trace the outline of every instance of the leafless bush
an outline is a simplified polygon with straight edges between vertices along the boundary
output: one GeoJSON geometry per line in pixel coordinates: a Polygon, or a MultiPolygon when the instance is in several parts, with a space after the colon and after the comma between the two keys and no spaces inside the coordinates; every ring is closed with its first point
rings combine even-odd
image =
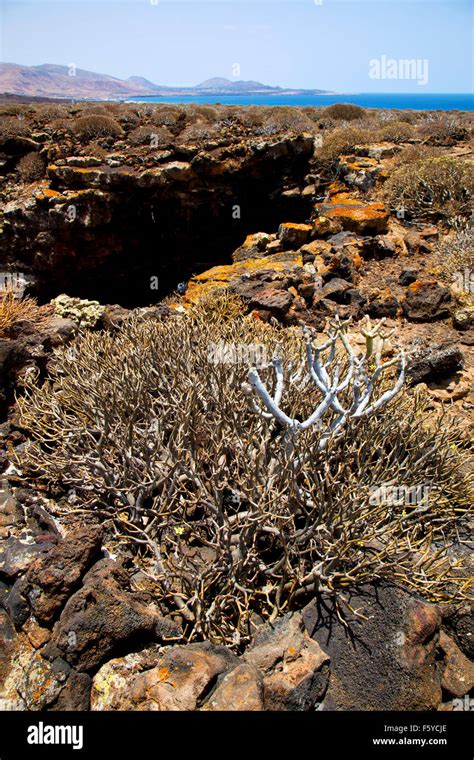
{"type": "MultiPolygon", "coordinates": [[[[455,591],[462,598],[468,583],[456,578],[447,547],[463,528],[469,485],[458,472],[459,457],[453,445],[453,432],[445,420],[428,425],[421,401],[399,396],[396,405],[380,408],[368,417],[352,420],[320,451],[321,432],[315,426],[300,433],[290,453],[278,423],[255,414],[243,389],[249,367],[209,361],[209,346],[221,340],[232,344],[262,344],[271,353],[278,348],[286,377],[304,360],[304,343],[299,329],[266,325],[244,317],[226,321],[210,320],[198,310],[192,315],[161,322],[131,320],[117,333],[87,333],[57,353],[46,383],[31,380],[20,406],[21,424],[29,441],[15,462],[29,481],[42,480],[54,488],[74,489],[62,509],[95,512],[110,528],[110,545],[119,553],[123,544],[134,547],[136,560],[155,586],[157,603],[163,612],[181,616],[187,641],[204,637],[237,646],[252,638],[254,619],[274,620],[280,613],[301,606],[310,596],[323,590],[334,595],[343,610],[347,588],[384,577],[399,583],[440,602],[455,591]],[[373,497],[383,483],[415,485],[430,489],[429,503],[403,504],[373,497]]],[[[305,419],[322,399],[314,383],[302,374],[299,382],[287,386],[282,401],[293,418],[305,419]]],[[[271,386],[273,367],[261,369],[262,380],[271,386]]],[[[379,377],[374,388],[377,395],[385,391],[384,383],[379,377]]],[[[324,425],[330,425],[336,412],[329,410],[324,425]]]]}
{"type": "Polygon", "coordinates": [[[30,152],[21,158],[17,166],[18,173],[23,180],[28,181],[32,181],[40,179],[44,176],[46,167],[45,161],[43,159],[37,152],[30,152]]]}
{"type": "Polygon", "coordinates": [[[471,226],[466,228],[453,231],[441,241],[436,247],[435,252],[445,280],[451,284],[460,276],[462,277],[465,271],[474,276],[474,230],[471,226]]]}
{"type": "Polygon", "coordinates": [[[412,145],[404,146],[398,154],[393,158],[393,165],[397,167],[399,166],[412,164],[420,161],[438,157],[442,154],[441,149],[421,144],[414,144],[412,145]]]}
{"type": "Polygon", "coordinates": [[[30,130],[26,119],[15,116],[8,116],[4,117],[0,117],[0,141],[15,137],[29,136],[30,130]]]}
{"type": "Polygon", "coordinates": [[[420,127],[420,135],[428,145],[441,146],[450,146],[455,144],[468,138],[470,134],[469,128],[463,124],[458,116],[444,115],[430,115],[420,127]]]}
{"type": "Polygon", "coordinates": [[[177,140],[179,144],[199,144],[218,139],[220,135],[220,131],[217,126],[204,121],[196,121],[185,128],[179,135],[177,140]]]}
{"type": "Polygon", "coordinates": [[[149,115],[149,119],[152,124],[156,126],[160,126],[168,128],[173,134],[176,134],[183,128],[185,119],[185,110],[176,106],[163,104],[154,107],[149,115]]]}
{"type": "Polygon", "coordinates": [[[155,147],[169,145],[174,139],[170,131],[164,127],[160,127],[149,125],[136,127],[129,135],[129,140],[132,145],[147,145],[155,147]]]}
{"type": "Polygon", "coordinates": [[[384,196],[394,209],[404,208],[408,215],[414,218],[442,218],[447,219],[459,215],[465,216],[469,214],[474,187],[472,168],[472,162],[445,156],[403,164],[390,176],[385,185],[384,196]]]}
{"type": "Polygon", "coordinates": [[[300,111],[294,108],[283,106],[267,108],[264,113],[264,123],[260,130],[261,134],[277,134],[283,132],[313,132],[315,128],[314,122],[310,118],[300,111]]]}

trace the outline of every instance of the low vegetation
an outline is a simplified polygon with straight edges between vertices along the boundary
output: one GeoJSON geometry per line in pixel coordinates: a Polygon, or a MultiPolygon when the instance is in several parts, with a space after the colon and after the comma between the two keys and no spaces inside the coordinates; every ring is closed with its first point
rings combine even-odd
{"type": "Polygon", "coordinates": [[[87,140],[99,137],[119,137],[123,131],[120,125],[116,120],[109,116],[96,113],[80,117],[75,120],[74,127],[75,133],[82,139],[87,140]]]}
{"type": "Polygon", "coordinates": [[[473,162],[446,156],[435,157],[401,165],[386,181],[384,197],[393,209],[404,209],[409,219],[449,219],[458,216],[469,216],[474,190],[473,162]]]}
{"type": "MultiPolygon", "coordinates": [[[[450,552],[450,543],[466,532],[465,516],[469,501],[469,483],[461,473],[454,429],[444,420],[429,420],[422,400],[404,393],[366,418],[352,419],[320,450],[321,431],[316,425],[301,432],[289,448],[286,435],[275,419],[259,416],[246,389],[249,366],[239,358],[229,361],[223,346],[259,346],[269,358],[277,349],[282,359],[285,378],[305,360],[304,340],[298,327],[285,329],[240,316],[241,305],[228,294],[221,294],[213,311],[210,302],[198,305],[190,315],[172,317],[161,322],[132,319],[117,333],[86,333],[66,348],[58,350],[48,381],[29,380],[26,396],[20,401],[21,426],[28,440],[17,463],[28,482],[43,481],[62,505],[57,509],[91,512],[108,527],[111,550],[128,547],[154,587],[161,611],[182,618],[187,641],[204,638],[238,647],[250,641],[257,621],[275,620],[278,615],[301,606],[319,590],[333,595],[343,616],[349,588],[385,577],[439,603],[450,598],[454,582],[460,599],[467,593],[468,583],[450,552]],[[423,497],[410,503],[379,495],[382,484],[423,485],[423,497]],[[169,351],[170,344],[180,346],[180,351],[169,351]]],[[[321,401],[320,392],[304,373],[286,387],[281,402],[292,418],[306,419],[321,401]]],[[[271,388],[274,368],[266,364],[258,369],[262,380],[271,388]]],[[[375,393],[379,398],[392,379],[376,382],[375,393]]],[[[323,426],[330,426],[336,413],[328,409],[323,426]]]]}

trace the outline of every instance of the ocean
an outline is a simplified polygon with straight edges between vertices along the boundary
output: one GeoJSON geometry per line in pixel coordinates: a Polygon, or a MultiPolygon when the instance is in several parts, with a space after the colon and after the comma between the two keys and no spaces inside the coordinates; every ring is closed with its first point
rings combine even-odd
{"type": "Polygon", "coordinates": [[[356,104],[365,107],[383,109],[444,110],[474,111],[474,95],[469,93],[433,93],[362,93],[350,94],[294,95],[256,95],[188,96],[138,97],[130,99],[126,102],[177,103],[187,103],[208,104],[219,103],[227,105],[306,106],[325,106],[342,102],[356,104]]]}

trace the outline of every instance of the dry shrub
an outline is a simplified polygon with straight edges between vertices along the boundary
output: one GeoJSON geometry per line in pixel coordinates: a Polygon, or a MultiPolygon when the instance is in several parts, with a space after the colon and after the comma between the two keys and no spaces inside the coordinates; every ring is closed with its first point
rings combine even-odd
{"type": "Polygon", "coordinates": [[[82,139],[91,139],[99,137],[118,137],[122,135],[123,131],[119,123],[114,119],[108,116],[99,114],[92,114],[88,116],[81,116],[74,121],[74,132],[82,139]]]}
{"type": "Polygon", "coordinates": [[[94,157],[105,161],[106,156],[108,155],[109,151],[104,148],[96,142],[90,142],[87,148],[87,152],[88,156],[94,157]]]}
{"type": "Polygon", "coordinates": [[[45,126],[48,126],[48,123],[55,119],[67,118],[68,115],[65,106],[47,103],[46,104],[42,104],[35,107],[35,118],[38,122],[42,123],[46,122],[45,126]]]}
{"type": "Polygon", "coordinates": [[[132,145],[140,145],[167,146],[174,140],[172,133],[167,128],[148,125],[136,127],[129,135],[129,140],[132,145]]]}
{"type": "Polygon", "coordinates": [[[256,106],[252,106],[250,107],[240,109],[238,115],[238,120],[243,127],[252,130],[263,127],[264,121],[264,108],[256,106]]]}
{"type": "Polygon", "coordinates": [[[325,107],[321,114],[322,118],[329,117],[338,121],[342,120],[346,121],[350,121],[364,118],[367,112],[363,107],[348,103],[338,103],[325,107]]]}
{"type": "Polygon", "coordinates": [[[380,139],[383,140],[395,143],[404,143],[417,137],[417,129],[413,125],[403,121],[390,121],[380,128],[380,139]]]}
{"type": "Polygon", "coordinates": [[[21,116],[25,117],[31,110],[31,107],[25,104],[19,103],[12,103],[10,104],[0,104],[0,118],[5,117],[16,117],[21,116]]]}
{"type": "Polygon", "coordinates": [[[156,126],[160,126],[168,128],[173,134],[176,134],[183,128],[185,119],[185,110],[176,106],[163,104],[154,107],[148,115],[151,123],[156,126]]]}
{"type": "Polygon", "coordinates": [[[21,321],[27,321],[32,322],[40,326],[46,318],[48,312],[47,308],[38,306],[36,300],[30,297],[20,299],[12,289],[6,289],[0,292],[0,337],[4,338],[8,336],[9,332],[14,325],[21,321]]]}
{"type": "MultiPolygon", "coordinates": [[[[256,414],[241,386],[247,375],[246,360],[215,360],[223,346],[264,348],[270,357],[278,344],[286,373],[304,357],[304,345],[298,328],[284,329],[245,318],[209,321],[206,313],[175,317],[161,322],[132,319],[115,333],[86,333],[56,354],[49,379],[43,384],[30,378],[25,398],[20,401],[20,423],[28,441],[14,461],[30,484],[40,480],[54,489],[53,513],[83,510],[95,513],[110,529],[106,544],[120,554],[126,545],[154,585],[156,602],[163,614],[169,613],[182,618],[185,640],[204,638],[238,647],[252,638],[254,620],[274,620],[279,614],[300,607],[322,590],[334,596],[343,611],[346,589],[384,578],[399,583],[437,602],[466,595],[468,583],[457,577],[449,545],[464,536],[470,484],[460,473],[453,429],[443,420],[429,424],[422,403],[406,395],[366,419],[350,422],[323,452],[317,448],[321,433],[314,426],[299,436],[291,453],[283,444],[279,425],[256,414]],[[429,489],[429,503],[402,504],[373,498],[384,483],[429,489]],[[57,505],[62,490],[65,501],[57,505]]],[[[289,414],[305,419],[322,399],[314,384],[303,376],[300,383],[286,387],[282,402],[289,414]]],[[[269,385],[274,371],[263,366],[261,376],[269,385]]]]}
{"type": "Polygon", "coordinates": [[[20,176],[24,181],[32,181],[40,179],[45,175],[46,164],[42,157],[36,152],[30,152],[21,158],[17,165],[17,169],[20,176]]]}
{"type": "Polygon", "coordinates": [[[8,116],[4,117],[0,117],[0,141],[5,140],[10,138],[28,136],[30,135],[31,130],[27,122],[24,118],[19,118],[16,116],[8,116]]]}
{"type": "Polygon", "coordinates": [[[295,108],[284,106],[279,106],[265,109],[264,114],[264,122],[262,127],[260,128],[259,133],[269,135],[285,132],[301,133],[302,132],[314,132],[315,128],[315,124],[310,118],[300,111],[295,108]]]}
{"type": "Polygon", "coordinates": [[[430,115],[419,128],[420,135],[428,145],[441,146],[450,146],[469,138],[470,134],[470,129],[462,123],[461,119],[457,116],[447,115],[430,115]]]}
{"type": "Polygon", "coordinates": [[[203,320],[209,323],[222,323],[235,320],[246,314],[247,310],[246,304],[238,294],[233,292],[229,288],[224,287],[220,288],[214,288],[207,293],[200,296],[199,300],[192,307],[189,314],[192,320],[203,320]]]}
{"type": "Polygon", "coordinates": [[[220,131],[217,126],[204,121],[198,121],[189,125],[179,134],[178,143],[182,145],[189,144],[201,144],[218,139],[220,136],[220,131]]]}
{"type": "Polygon", "coordinates": [[[334,168],[340,155],[351,153],[356,145],[365,144],[374,141],[374,135],[370,130],[353,127],[340,127],[329,133],[324,132],[322,145],[317,152],[317,161],[324,167],[330,169],[334,168]]]}
{"type": "Polygon", "coordinates": [[[444,279],[451,284],[461,277],[461,280],[466,270],[472,277],[474,273],[474,229],[470,227],[463,228],[465,229],[454,230],[437,245],[435,251],[444,279]]]}
{"type": "Polygon", "coordinates": [[[393,159],[393,165],[396,167],[438,157],[442,155],[441,149],[421,144],[410,145],[404,146],[401,150],[393,159]]]}
{"type": "Polygon", "coordinates": [[[474,187],[473,172],[473,162],[443,156],[401,165],[388,179],[384,188],[384,196],[393,209],[403,208],[410,218],[421,218],[448,219],[457,215],[464,216],[469,214],[474,187]]]}

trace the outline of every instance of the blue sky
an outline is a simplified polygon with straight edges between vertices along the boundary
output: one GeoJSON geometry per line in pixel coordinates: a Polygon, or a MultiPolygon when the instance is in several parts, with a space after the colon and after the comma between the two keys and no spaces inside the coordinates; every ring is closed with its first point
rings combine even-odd
{"type": "Polygon", "coordinates": [[[158,0],[156,4],[151,0],[1,0],[0,60],[28,65],[51,63],[75,66],[124,78],[138,74],[160,84],[189,85],[213,76],[258,80],[265,83],[287,87],[318,88],[341,92],[467,92],[473,90],[473,6],[470,0],[321,0],[252,0],[158,0]],[[420,85],[414,80],[369,78],[369,61],[383,57],[395,59],[415,59],[428,62],[427,83],[420,85]],[[235,74],[234,64],[240,65],[240,76],[235,74]]]}

